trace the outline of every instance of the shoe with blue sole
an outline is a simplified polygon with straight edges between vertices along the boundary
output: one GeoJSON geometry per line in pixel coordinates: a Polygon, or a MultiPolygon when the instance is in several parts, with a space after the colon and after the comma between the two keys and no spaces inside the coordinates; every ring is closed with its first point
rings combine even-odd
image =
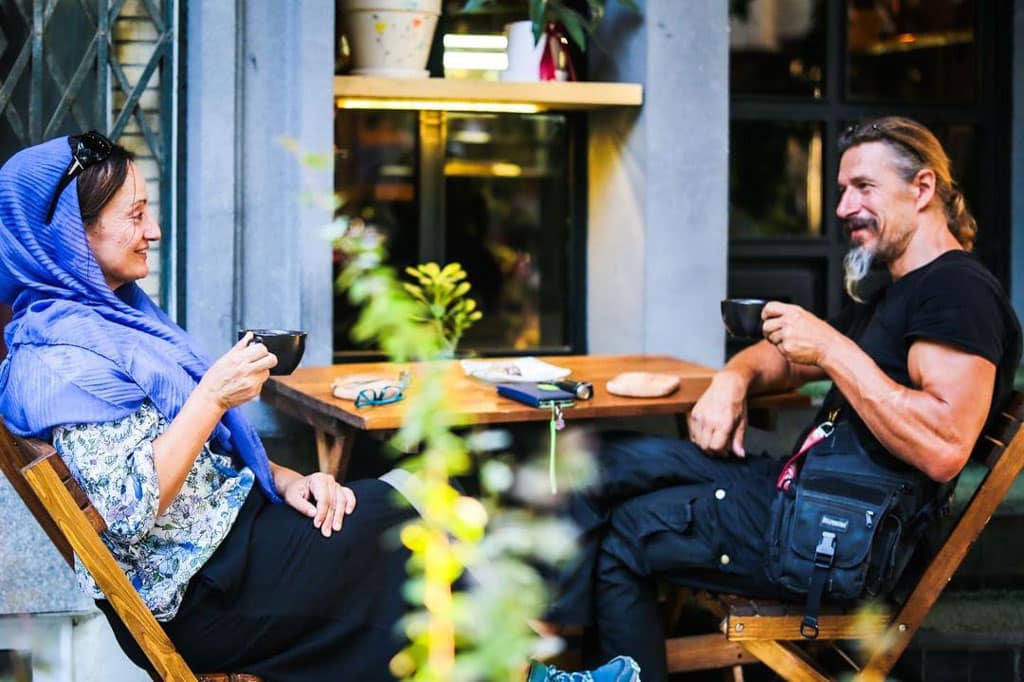
{"type": "Polygon", "coordinates": [[[596,669],[589,671],[569,672],[560,670],[554,666],[544,665],[535,661],[531,661],[527,682],[640,682],[640,669],[638,665],[630,656],[618,656],[596,669]]]}

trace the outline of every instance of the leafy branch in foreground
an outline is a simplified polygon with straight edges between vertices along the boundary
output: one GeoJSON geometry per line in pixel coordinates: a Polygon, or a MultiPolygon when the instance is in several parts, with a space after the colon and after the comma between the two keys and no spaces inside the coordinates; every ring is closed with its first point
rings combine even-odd
{"type": "MultiPolygon", "coordinates": [[[[484,502],[458,493],[450,484],[451,477],[468,473],[473,463],[469,443],[452,430],[458,423],[446,404],[444,363],[428,362],[417,364],[416,390],[409,395],[404,423],[392,442],[400,451],[420,453],[403,465],[415,471],[420,485],[421,517],[402,529],[401,540],[412,552],[406,594],[412,604],[423,605],[406,619],[404,626],[411,644],[392,661],[392,673],[404,679],[435,682],[520,679],[526,658],[549,652],[553,642],[542,640],[528,628],[528,620],[539,617],[547,600],[545,585],[533,566],[537,561],[553,563],[567,560],[574,550],[571,528],[563,522],[541,518],[525,510],[501,511],[497,500],[509,493],[530,501],[551,504],[551,498],[544,498],[545,476],[542,466],[515,468],[499,455],[491,453],[480,467],[484,502]],[[452,590],[457,580],[465,585],[461,591],[452,590]]],[[[438,358],[451,348],[449,333],[457,336],[480,315],[474,304],[450,305],[443,310],[465,316],[448,327],[444,324],[423,325],[423,302],[435,303],[430,287],[439,281],[444,293],[435,302],[451,302],[469,292],[462,267],[429,264],[416,271],[420,286],[403,284],[385,263],[386,248],[380,235],[359,221],[340,217],[331,225],[330,236],[346,261],[337,283],[361,311],[352,335],[360,342],[375,342],[393,361],[438,358]]],[[[565,480],[585,484],[590,474],[581,449],[563,454],[565,480]]],[[[509,439],[494,431],[473,434],[474,451],[501,451],[509,439]]]]}

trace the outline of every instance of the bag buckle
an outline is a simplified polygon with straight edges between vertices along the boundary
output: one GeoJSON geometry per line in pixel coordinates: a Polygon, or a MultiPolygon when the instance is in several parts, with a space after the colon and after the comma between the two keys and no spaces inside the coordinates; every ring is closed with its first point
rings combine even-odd
{"type": "Polygon", "coordinates": [[[805,615],[800,624],[800,634],[807,639],[816,639],[819,634],[819,627],[817,618],[805,615]]]}
{"type": "Polygon", "coordinates": [[[835,556],[836,538],[836,533],[829,531],[822,531],[821,537],[815,550],[814,563],[816,567],[823,568],[829,568],[832,564],[835,556]]]}

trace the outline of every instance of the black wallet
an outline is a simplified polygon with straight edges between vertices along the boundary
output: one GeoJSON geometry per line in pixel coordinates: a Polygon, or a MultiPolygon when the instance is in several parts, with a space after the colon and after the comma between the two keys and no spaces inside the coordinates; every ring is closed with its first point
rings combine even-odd
{"type": "Polygon", "coordinates": [[[575,395],[543,382],[536,383],[513,383],[497,384],[497,390],[498,394],[533,407],[548,407],[553,403],[565,406],[574,404],[575,395]]]}

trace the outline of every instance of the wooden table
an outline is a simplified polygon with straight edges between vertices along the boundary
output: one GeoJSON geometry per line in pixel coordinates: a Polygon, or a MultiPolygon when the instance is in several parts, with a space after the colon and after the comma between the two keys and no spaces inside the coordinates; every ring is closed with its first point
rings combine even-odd
{"type": "MultiPolygon", "coordinates": [[[[356,409],[351,401],[335,398],[331,392],[331,380],[348,374],[376,374],[397,377],[401,369],[411,369],[412,381],[406,393],[409,398],[416,394],[418,365],[377,362],[301,368],[289,376],[273,377],[264,385],[261,397],[263,402],[314,428],[320,469],[343,480],[347,469],[355,431],[390,431],[400,428],[407,402],[356,409]]],[[[570,420],[655,415],[675,415],[684,429],[684,417],[707,387],[715,370],[669,356],[641,355],[615,355],[611,356],[561,356],[546,358],[552,364],[571,369],[573,377],[593,382],[594,397],[565,410],[565,418],[570,420]],[[667,397],[646,399],[620,397],[609,394],[605,388],[606,381],[623,371],[647,371],[674,374],[682,378],[679,390],[667,397]]],[[[548,410],[537,409],[497,395],[494,385],[465,375],[458,361],[441,361],[440,366],[450,399],[449,408],[467,424],[499,424],[546,421],[551,417],[548,410]]],[[[806,407],[810,400],[802,394],[790,392],[751,398],[749,408],[773,411],[785,407],[806,407]]]]}

